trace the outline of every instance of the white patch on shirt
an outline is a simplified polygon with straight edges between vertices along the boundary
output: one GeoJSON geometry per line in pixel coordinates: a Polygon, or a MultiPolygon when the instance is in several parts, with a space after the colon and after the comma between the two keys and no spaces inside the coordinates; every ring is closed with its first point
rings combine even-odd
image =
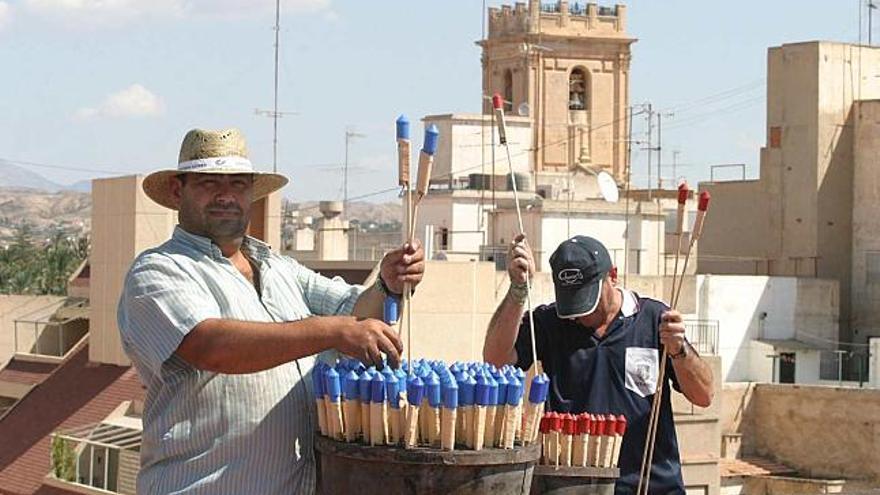
{"type": "Polygon", "coordinates": [[[625,382],[626,388],[630,389],[641,397],[646,397],[655,393],[658,380],[659,368],[659,353],[657,349],[652,348],[630,347],[626,349],[625,370],[625,382]]]}

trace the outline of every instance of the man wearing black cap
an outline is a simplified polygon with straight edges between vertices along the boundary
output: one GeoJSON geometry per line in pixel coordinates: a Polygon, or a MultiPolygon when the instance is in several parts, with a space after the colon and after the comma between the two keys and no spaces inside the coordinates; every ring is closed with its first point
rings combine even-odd
{"type": "MultiPolygon", "coordinates": [[[[670,399],[670,384],[696,406],[707,407],[711,404],[714,389],[712,372],[687,341],[681,315],[659,301],[642,297],[617,285],[617,271],[602,243],[590,237],[577,236],[562,243],[550,258],[556,297],[556,303],[537,307],[533,312],[538,359],[551,380],[548,409],[563,413],[623,414],[628,422],[619,460],[620,476],[615,489],[616,494],[631,494],[636,492],[654,393],[657,387],[660,354],[665,347],[669,356],[657,430],[649,494],[685,494],[670,399]]],[[[526,274],[534,275],[534,263],[530,247],[521,236],[510,245],[508,270],[511,281],[510,289],[490,321],[483,352],[485,360],[496,365],[513,364],[527,370],[533,363],[528,318],[523,317],[526,301],[526,274]]]]}

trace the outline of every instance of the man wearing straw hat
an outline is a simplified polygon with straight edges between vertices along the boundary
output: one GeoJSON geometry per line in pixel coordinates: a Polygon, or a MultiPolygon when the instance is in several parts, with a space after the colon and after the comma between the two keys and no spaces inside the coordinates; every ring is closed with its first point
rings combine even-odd
{"type": "MultiPolygon", "coordinates": [[[[549,404],[551,410],[563,413],[623,414],[628,422],[618,463],[621,472],[615,488],[616,494],[631,494],[637,491],[653,398],[657,386],[660,350],[665,347],[670,357],[666,374],[673,386],[695,405],[709,407],[714,391],[712,371],[686,340],[681,314],[659,301],[642,297],[618,285],[617,272],[604,245],[592,237],[576,236],[562,243],[550,258],[556,301],[552,304],[539,306],[533,312],[537,356],[551,380],[549,404]]],[[[520,236],[510,246],[508,268],[511,283],[509,291],[491,319],[484,346],[484,358],[496,365],[512,363],[527,370],[533,363],[529,323],[523,316],[526,300],[526,277],[534,274],[534,260],[527,242],[520,236]]],[[[664,381],[650,481],[650,494],[685,494],[669,392],[669,381],[664,381]]]]}
{"type": "Polygon", "coordinates": [[[316,422],[309,374],[316,353],[332,348],[380,367],[383,352],[394,365],[403,347],[393,330],[380,320],[385,292],[402,293],[404,283],[418,284],[424,271],[423,250],[416,244],[402,246],[383,257],[377,283],[368,289],[321,276],[289,258],[274,254],[265,243],[246,235],[252,202],[282,188],[288,181],[282,175],[256,172],[248,159],[245,139],[237,129],[219,131],[191,130],[183,140],[177,169],[157,172],[144,179],[144,192],[157,203],[178,211],[179,223],[169,241],[138,256],[127,275],[117,314],[123,345],[146,387],[138,494],[200,493],[259,494],[313,493],[315,489],[315,465],[311,443],[316,422]]]}

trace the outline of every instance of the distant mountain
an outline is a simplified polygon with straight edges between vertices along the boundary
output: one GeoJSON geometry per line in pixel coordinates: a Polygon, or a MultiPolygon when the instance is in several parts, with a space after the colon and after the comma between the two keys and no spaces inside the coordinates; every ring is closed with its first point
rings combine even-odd
{"type": "Polygon", "coordinates": [[[45,191],[56,192],[65,188],[63,186],[43,177],[43,176],[24,167],[10,163],[0,159],[0,187],[20,189],[35,189],[45,191]]]}
{"type": "Polygon", "coordinates": [[[35,172],[30,170],[23,166],[10,163],[0,159],[0,188],[13,189],[32,189],[49,192],[69,191],[90,193],[91,189],[91,179],[78,181],[69,185],[63,185],[52,181],[35,172]]]}
{"type": "Polygon", "coordinates": [[[91,179],[87,180],[82,180],[67,186],[65,186],[65,190],[79,192],[91,193],[91,179]]]}

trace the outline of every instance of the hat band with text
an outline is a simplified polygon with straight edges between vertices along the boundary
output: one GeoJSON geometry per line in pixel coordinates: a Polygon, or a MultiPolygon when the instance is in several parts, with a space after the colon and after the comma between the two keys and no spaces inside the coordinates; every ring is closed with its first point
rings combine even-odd
{"type": "Polygon", "coordinates": [[[196,159],[178,163],[178,171],[197,171],[203,169],[219,170],[240,171],[243,173],[250,173],[255,172],[252,163],[246,157],[234,156],[227,156],[196,159]]]}

